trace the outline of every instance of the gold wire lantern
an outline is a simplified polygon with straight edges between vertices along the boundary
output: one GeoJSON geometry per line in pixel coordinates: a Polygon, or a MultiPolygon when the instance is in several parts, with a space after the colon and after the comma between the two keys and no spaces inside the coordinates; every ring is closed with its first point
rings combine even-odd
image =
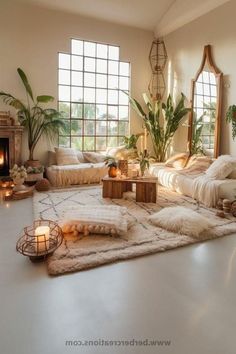
{"type": "Polygon", "coordinates": [[[161,39],[155,39],[152,43],[152,44],[149,56],[150,65],[152,70],[152,75],[148,88],[150,95],[153,100],[162,100],[166,88],[164,75],[164,71],[167,61],[167,57],[168,59],[166,48],[163,40],[161,39]]]}

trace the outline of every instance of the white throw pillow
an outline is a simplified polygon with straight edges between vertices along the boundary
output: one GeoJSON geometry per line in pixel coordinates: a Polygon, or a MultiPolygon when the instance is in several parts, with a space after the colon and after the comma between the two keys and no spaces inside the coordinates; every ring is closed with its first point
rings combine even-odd
{"type": "Polygon", "coordinates": [[[76,235],[80,234],[88,235],[89,233],[98,234],[110,234],[113,236],[123,235],[127,232],[128,226],[127,217],[126,219],[127,210],[125,207],[115,206],[107,205],[109,206],[99,206],[87,205],[89,206],[76,207],[78,208],[66,211],[65,212],[60,223],[60,225],[64,233],[70,233],[72,232],[76,235]]]}
{"type": "Polygon", "coordinates": [[[235,158],[234,158],[229,155],[221,155],[214,161],[206,171],[206,174],[208,177],[220,180],[224,179],[228,176],[230,175],[230,174],[235,168],[236,161],[235,158]]]}
{"type": "Polygon", "coordinates": [[[91,152],[84,152],[83,155],[86,162],[95,163],[97,163],[104,162],[105,156],[99,153],[91,152]]]}
{"type": "Polygon", "coordinates": [[[180,206],[176,207],[169,207],[165,208],[158,212],[150,216],[149,219],[155,226],[158,226],[172,232],[187,235],[196,238],[201,238],[200,234],[213,226],[211,222],[207,219],[193,210],[180,206]]]}
{"type": "Polygon", "coordinates": [[[75,150],[71,148],[67,148],[57,147],[59,148],[55,148],[56,155],[57,165],[61,166],[64,165],[70,165],[77,164],[81,163],[79,161],[75,150]]]}
{"type": "Polygon", "coordinates": [[[126,159],[127,157],[127,148],[126,150],[125,146],[120,146],[116,147],[108,147],[105,154],[107,156],[111,156],[119,160],[120,159],[126,159]]]}

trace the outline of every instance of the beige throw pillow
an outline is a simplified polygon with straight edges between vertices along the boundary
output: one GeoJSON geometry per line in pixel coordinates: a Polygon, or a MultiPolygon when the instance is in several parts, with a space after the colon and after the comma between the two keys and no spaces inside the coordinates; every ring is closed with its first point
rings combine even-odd
{"type": "Polygon", "coordinates": [[[83,155],[86,162],[95,163],[97,163],[104,162],[105,156],[99,153],[91,152],[84,152],[83,155]]]}
{"type": "Polygon", "coordinates": [[[236,160],[229,155],[221,155],[216,159],[206,171],[206,175],[210,178],[212,178],[220,180],[224,179],[232,173],[232,172],[235,168],[236,162],[236,160]]]}
{"type": "Polygon", "coordinates": [[[61,166],[66,165],[72,165],[81,163],[79,161],[75,150],[71,148],[67,148],[57,147],[59,148],[55,148],[56,155],[57,165],[61,166]]]}
{"type": "Polygon", "coordinates": [[[202,156],[195,155],[191,156],[184,170],[187,172],[196,172],[196,174],[199,174],[205,172],[213,162],[211,158],[207,156],[202,156]]]}
{"type": "Polygon", "coordinates": [[[168,167],[172,167],[176,169],[181,169],[185,167],[189,157],[189,153],[180,153],[171,157],[166,161],[165,165],[168,167]]]}

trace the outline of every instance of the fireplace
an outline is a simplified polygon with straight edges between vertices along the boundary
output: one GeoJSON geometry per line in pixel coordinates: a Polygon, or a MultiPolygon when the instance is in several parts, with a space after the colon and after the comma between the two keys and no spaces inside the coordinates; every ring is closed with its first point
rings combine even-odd
{"type": "Polygon", "coordinates": [[[9,169],[13,167],[14,164],[21,164],[21,151],[22,137],[23,127],[16,123],[15,122],[8,112],[0,112],[0,176],[9,176],[9,169]]]}
{"type": "Polygon", "coordinates": [[[0,138],[0,176],[8,176],[9,174],[9,139],[7,138],[0,138]]]}

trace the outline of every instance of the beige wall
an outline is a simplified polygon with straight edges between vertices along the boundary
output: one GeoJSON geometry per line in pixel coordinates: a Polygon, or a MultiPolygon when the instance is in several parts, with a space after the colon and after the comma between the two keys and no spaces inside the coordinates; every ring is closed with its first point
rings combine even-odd
{"type": "MultiPolygon", "coordinates": [[[[236,156],[236,142],[233,141],[231,135],[231,126],[225,124],[225,114],[227,106],[236,103],[236,28],[235,24],[236,2],[233,0],[211,12],[165,37],[166,44],[169,57],[169,77],[167,78],[168,88],[170,92],[178,93],[182,91],[190,98],[190,88],[191,80],[195,75],[200,66],[204,45],[211,44],[213,47],[213,56],[217,65],[224,75],[224,97],[222,117],[221,142],[221,153],[230,153],[236,156]]],[[[185,150],[187,139],[187,128],[180,128],[175,139],[175,150],[185,150]]]]}
{"type": "MultiPolygon", "coordinates": [[[[8,91],[20,98],[24,99],[24,91],[18,78],[16,71],[17,67],[21,67],[27,73],[34,91],[38,94],[49,94],[57,98],[57,55],[58,51],[64,51],[66,52],[70,50],[70,38],[80,38],[90,40],[99,41],[120,46],[120,50],[121,60],[130,61],[132,73],[131,82],[131,90],[134,97],[141,99],[141,94],[147,90],[148,82],[150,78],[150,72],[148,58],[149,51],[154,34],[150,31],[136,29],[69,14],[27,5],[23,5],[11,0],[7,1],[0,1],[0,90],[8,91]]],[[[46,152],[50,147],[46,141],[41,141],[36,151],[36,158],[41,159],[44,163],[46,156],[46,152]]],[[[131,132],[140,132],[141,128],[141,120],[132,111],[131,116],[131,132]]],[[[24,136],[23,160],[27,159],[27,140],[24,136]]],[[[9,109],[0,102],[0,110],[9,109]]]]}

